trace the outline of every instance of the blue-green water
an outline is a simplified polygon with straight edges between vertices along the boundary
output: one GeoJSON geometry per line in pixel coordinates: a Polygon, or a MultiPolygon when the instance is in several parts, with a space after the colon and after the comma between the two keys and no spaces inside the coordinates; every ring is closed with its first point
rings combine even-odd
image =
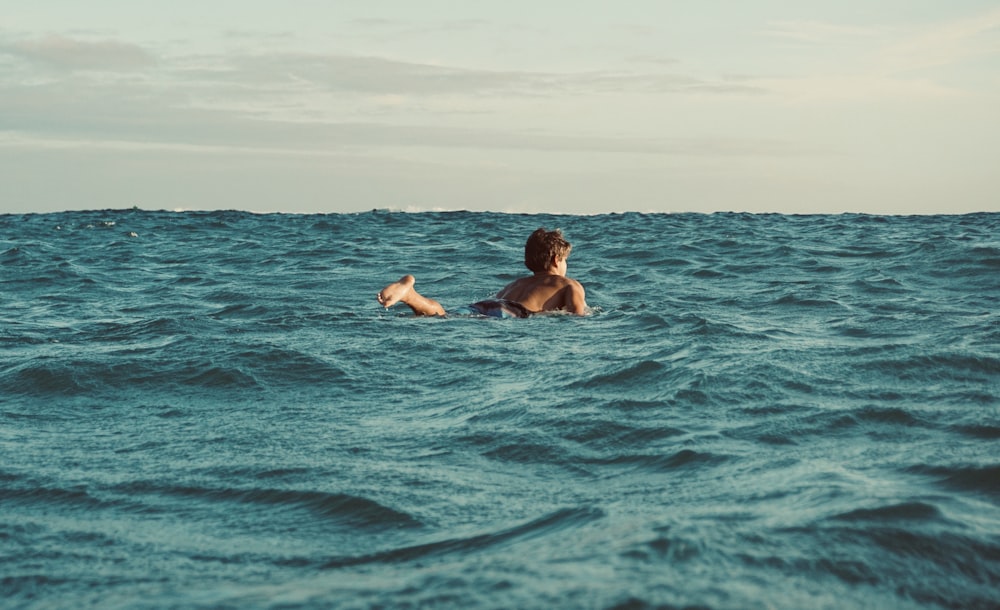
{"type": "Polygon", "coordinates": [[[475,213],[300,215],[102,211],[0,217],[0,597],[5,608],[889,608],[997,608],[1000,599],[1000,214],[929,217],[700,215],[529,216],[475,213]],[[373,298],[382,285],[413,272],[420,290],[451,308],[483,299],[520,274],[524,239],[536,227],[561,228],[574,246],[568,273],[586,286],[592,317],[544,316],[522,320],[413,318],[404,306],[384,311],[373,298]]]}

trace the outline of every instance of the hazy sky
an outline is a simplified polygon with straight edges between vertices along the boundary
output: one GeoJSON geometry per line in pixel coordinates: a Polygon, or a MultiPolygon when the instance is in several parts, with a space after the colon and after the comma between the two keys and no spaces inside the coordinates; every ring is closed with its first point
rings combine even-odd
{"type": "Polygon", "coordinates": [[[373,209],[454,209],[583,213],[626,211],[719,211],[941,213],[1000,210],[1000,5],[997,1],[959,0],[549,0],[366,0],[362,1],[150,0],[0,0],[0,213],[127,207],[309,212],[335,212],[373,209]]]}

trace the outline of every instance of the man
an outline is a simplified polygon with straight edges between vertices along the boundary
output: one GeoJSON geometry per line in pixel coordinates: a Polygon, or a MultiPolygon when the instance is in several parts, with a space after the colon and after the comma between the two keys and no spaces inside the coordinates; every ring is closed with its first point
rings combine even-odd
{"type": "MultiPolygon", "coordinates": [[[[567,277],[567,259],[572,247],[563,237],[560,230],[550,231],[540,228],[530,235],[525,246],[525,264],[534,274],[513,281],[497,293],[496,298],[478,302],[469,306],[469,312],[496,317],[527,317],[538,312],[561,311],[579,315],[590,313],[585,301],[585,290],[579,282],[567,277]]],[[[416,315],[446,315],[444,308],[436,301],[420,294],[414,289],[415,279],[412,275],[405,275],[398,281],[386,286],[377,295],[378,302],[387,308],[400,301],[411,308],[416,315]]]]}

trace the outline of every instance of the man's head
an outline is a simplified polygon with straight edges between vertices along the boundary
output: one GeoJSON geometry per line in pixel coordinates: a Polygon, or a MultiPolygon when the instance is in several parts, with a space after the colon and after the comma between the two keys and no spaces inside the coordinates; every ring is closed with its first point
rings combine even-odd
{"type": "Polygon", "coordinates": [[[546,271],[557,256],[564,259],[568,257],[572,247],[562,236],[561,230],[548,231],[543,228],[539,228],[530,235],[525,246],[525,264],[529,270],[538,273],[546,271]]]}

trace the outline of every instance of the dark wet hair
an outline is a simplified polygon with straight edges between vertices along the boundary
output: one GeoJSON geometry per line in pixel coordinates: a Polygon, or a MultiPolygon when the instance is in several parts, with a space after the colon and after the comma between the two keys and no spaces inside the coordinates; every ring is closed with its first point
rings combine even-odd
{"type": "Polygon", "coordinates": [[[553,258],[557,256],[563,258],[568,257],[572,247],[570,243],[564,239],[560,229],[548,231],[544,228],[539,228],[530,235],[525,246],[525,257],[524,262],[528,269],[536,273],[543,272],[548,268],[553,258]]]}

